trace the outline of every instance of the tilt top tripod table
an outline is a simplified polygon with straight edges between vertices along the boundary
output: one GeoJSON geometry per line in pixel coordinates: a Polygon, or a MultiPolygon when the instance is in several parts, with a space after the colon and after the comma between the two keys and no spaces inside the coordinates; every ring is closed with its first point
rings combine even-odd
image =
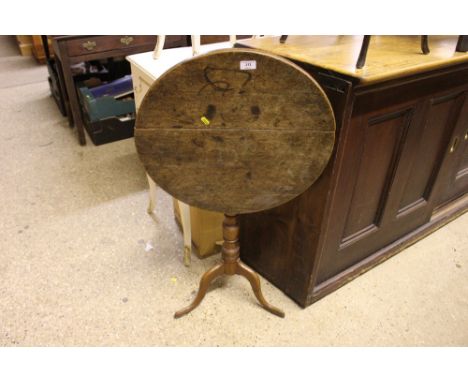
{"type": "Polygon", "coordinates": [[[335,121],[331,106],[324,92],[311,76],[302,69],[288,60],[253,49],[223,49],[193,58],[178,64],[166,72],[152,85],[141,104],[135,127],[135,143],[140,158],[149,176],[168,193],[188,204],[201,208],[225,213],[223,232],[222,263],[213,267],[202,276],[198,293],[191,305],[175,314],[176,319],[190,312],[200,304],[212,280],[221,275],[242,275],[248,279],[260,304],[271,313],[284,317],[284,313],[267,302],[261,293],[259,276],[240,261],[238,214],[254,212],[272,208],[288,201],[305,191],[321,174],[331,156],[335,139],[335,121]]]}

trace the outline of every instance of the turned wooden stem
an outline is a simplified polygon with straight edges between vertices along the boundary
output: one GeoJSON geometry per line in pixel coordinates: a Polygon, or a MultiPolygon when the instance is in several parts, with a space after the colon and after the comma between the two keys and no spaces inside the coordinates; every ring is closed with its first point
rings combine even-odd
{"type": "Polygon", "coordinates": [[[222,247],[222,258],[225,265],[225,273],[228,275],[232,275],[236,274],[237,265],[239,261],[240,257],[239,230],[238,215],[231,216],[226,214],[223,223],[223,237],[224,241],[222,247]]]}

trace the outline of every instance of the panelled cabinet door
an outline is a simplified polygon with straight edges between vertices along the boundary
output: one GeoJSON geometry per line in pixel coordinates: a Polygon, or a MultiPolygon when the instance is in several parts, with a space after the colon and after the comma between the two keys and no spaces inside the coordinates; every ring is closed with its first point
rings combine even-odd
{"type": "Polygon", "coordinates": [[[445,150],[445,158],[441,170],[441,174],[438,180],[438,185],[437,206],[440,207],[462,195],[468,191],[468,92],[465,92],[459,96],[461,108],[453,114],[456,119],[456,126],[449,142],[445,150]]]}
{"type": "Polygon", "coordinates": [[[424,112],[422,103],[414,103],[388,109],[367,112],[353,117],[350,125],[343,156],[351,159],[343,162],[337,186],[339,195],[330,213],[335,224],[331,226],[327,236],[325,251],[320,264],[318,283],[322,282],[366,258],[388,241],[393,240],[388,235],[386,228],[395,212],[401,193],[402,184],[407,177],[408,162],[411,158],[411,152],[404,149],[417,139],[417,133],[421,128],[424,112]]]}
{"type": "Polygon", "coordinates": [[[366,258],[430,220],[437,194],[438,177],[451,137],[458,126],[455,116],[459,116],[462,92],[458,91],[419,100],[391,108],[375,110],[361,114],[356,113],[351,122],[344,156],[353,159],[343,164],[337,186],[340,191],[340,195],[331,212],[332,220],[336,223],[329,231],[324,255],[320,264],[318,283],[322,282],[366,258]]]}

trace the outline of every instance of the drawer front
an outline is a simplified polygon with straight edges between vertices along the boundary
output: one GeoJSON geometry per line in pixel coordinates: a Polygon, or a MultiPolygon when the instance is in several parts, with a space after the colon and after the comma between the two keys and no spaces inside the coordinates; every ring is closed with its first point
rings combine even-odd
{"type": "Polygon", "coordinates": [[[157,36],[137,35],[117,35],[113,36],[91,36],[67,41],[67,50],[69,56],[77,56],[114,50],[120,50],[137,46],[141,46],[155,44],[157,39],[157,36]]]}
{"type": "Polygon", "coordinates": [[[171,48],[188,46],[187,36],[183,35],[167,35],[166,34],[165,39],[164,49],[168,49],[171,48]]]}
{"type": "Polygon", "coordinates": [[[132,76],[135,82],[134,83],[134,92],[136,109],[138,110],[139,107],[145,95],[150,87],[152,83],[151,79],[144,75],[140,75],[134,76],[132,73],[132,76]]]}
{"type": "MultiPolygon", "coordinates": [[[[201,38],[201,43],[202,45],[222,42],[226,42],[230,40],[230,35],[202,35],[201,38]]],[[[236,39],[239,40],[243,39],[250,38],[253,36],[251,35],[236,35],[236,39]]]]}
{"type": "Polygon", "coordinates": [[[135,105],[137,112],[143,99],[146,93],[154,81],[154,79],[141,70],[138,66],[132,63],[131,65],[131,69],[133,85],[134,93],[135,105]]]}

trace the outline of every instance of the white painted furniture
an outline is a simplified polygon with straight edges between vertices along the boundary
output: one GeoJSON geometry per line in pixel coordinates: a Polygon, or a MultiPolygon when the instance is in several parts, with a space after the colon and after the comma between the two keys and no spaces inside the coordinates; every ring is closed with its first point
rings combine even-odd
{"type": "MultiPolygon", "coordinates": [[[[126,58],[131,64],[132,77],[133,83],[136,108],[138,110],[144,96],[153,82],[166,71],[174,65],[195,55],[201,53],[205,53],[216,49],[231,48],[236,39],[231,37],[230,42],[226,42],[204,45],[200,45],[200,36],[192,36],[192,47],[186,47],[167,49],[162,52],[164,44],[164,36],[158,36],[158,42],[153,52],[149,52],[132,55],[126,58]]],[[[177,201],[180,212],[181,222],[184,239],[184,264],[189,266],[192,248],[190,214],[190,207],[181,201],[177,201]]],[[[153,214],[156,206],[156,185],[151,178],[147,175],[149,186],[149,198],[148,213],[153,214]]]]}

